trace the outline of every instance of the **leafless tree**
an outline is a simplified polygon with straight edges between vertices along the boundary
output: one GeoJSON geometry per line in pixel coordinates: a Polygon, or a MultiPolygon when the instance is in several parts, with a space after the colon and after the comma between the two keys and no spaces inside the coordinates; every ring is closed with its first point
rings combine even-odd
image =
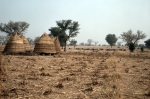
{"type": "Polygon", "coordinates": [[[7,36],[0,36],[0,43],[1,45],[5,45],[9,39],[9,37],[7,36]]]}
{"type": "Polygon", "coordinates": [[[99,42],[98,41],[94,41],[95,47],[99,42]]]}
{"type": "Polygon", "coordinates": [[[90,46],[92,45],[93,41],[92,39],[88,39],[87,41],[87,45],[90,46]]]}
{"type": "Polygon", "coordinates": [[[123,42],[117,42],[117,45],[120,46],[121,46],[121,43],[123,42]]]}
{"type": "Polygon", "coordinates": [[[137,30],[137,33],[133,34],[131,29],[126,32],[122,32],[124,33],[120,35],[122,36],[118,37],[120,38],[124,41],[125,41],[128,46],[130,43],[138,44],[137,43],[140,39],[144,39],[146,37],[145,33],[141,32],[143,31],[137,30]]]}
{"type": "Polygon", "coordinates": [[[29,24],[26,22],[19,22],[21,21],[17,22],[10,21],[6,24],[7,23],[0,23],[0,30],[1,32],[5,32],[5,33],[9,35],[7,36],[11,36],[13,33],[17,32],[19,36],[20,35],[23,33],[24,34],[26,30],[27,32],[27,28],[29,27],[29,24]]]}

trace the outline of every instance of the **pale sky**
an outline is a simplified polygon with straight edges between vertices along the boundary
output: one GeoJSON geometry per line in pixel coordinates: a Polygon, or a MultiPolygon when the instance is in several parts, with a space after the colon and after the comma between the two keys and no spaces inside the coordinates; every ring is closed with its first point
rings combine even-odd
{"type": "MultiPolygon", "coordinates": [[[[110,33],[111,34],[115,34],[117,37],[124,32],[127,32],[130,28],[135,34],[137,30],[139,30],[143,31],[147,36],[144,40],[140,40],[139,44],[143,44],[145,40],[150,39],[150,0],[0,0],[0,23],[8,23],[10,20],[15,22],[16,21],[24,21],[30,24],[29,28],[26,32],[25,36],[33,39],[38,36],[40,36],[45,32],[49,34],[50,32],[47,30],[51,27],[55,27],[56,25],[56,21],[61,20],[66,20],[70,19],[73,21],[78,21],[79,24],[81,29],[79,31],[80,33],[75,38],[71,38],[77,40],[78,44],[82,42],[86,43],[88,39],[92,39],[95,41],[99,41],[99,44],[108,44],[105,40],[106,35],[110,33]]],[[[121,41],[123,40],[119,40],[117,41],[121,41]]]]}

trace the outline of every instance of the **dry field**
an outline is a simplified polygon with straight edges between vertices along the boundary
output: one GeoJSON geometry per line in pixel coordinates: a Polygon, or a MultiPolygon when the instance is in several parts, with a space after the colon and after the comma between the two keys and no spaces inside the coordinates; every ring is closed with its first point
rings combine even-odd
{"type": "Polygon", "coordinates": [[[7,55],[3,55],[2,62],[2,67],[1,86],[2,90],[1,99],[149,99],[150,97],[150,51],[148,50],[142,53],[138,49],[134,53],[130,53],[127,49],[127,51],[116,51],[80,50],[68,50],[65,54],[63,51],[60,55],[50,56],[35,56],[7,55]]]}

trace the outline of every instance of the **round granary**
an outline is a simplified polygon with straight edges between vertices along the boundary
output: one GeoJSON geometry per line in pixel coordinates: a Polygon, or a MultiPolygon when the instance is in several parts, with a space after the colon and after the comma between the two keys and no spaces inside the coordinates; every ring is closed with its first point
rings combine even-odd
{"type": "Polygon", "coordinates": [[[57,54],[58,53],[61,51],[60,47],[60,43],[58,37],[56,37],[54,41],[55,46],[57,54]]]}
{"type": "Polygon", "coordinates": [[[6,45],[3,52],[14,53],[25,52],[23,40],[19,37],[17,33],[15,33],[15,34],[11,36],[6,45]]]}
{"type": "Polygon", "coordinates": [[[52,54],[56,53],[56,51],[55,47],[54,42],[48,34],[44,33],[39,39],[35,45],[34,50],[35,53],[45,53],[52,54]]]}
{"type": "Polygon", "coordinates": [[[25,37],[24,35],[23,37],[23,34],[19,37],[23,40],[25,51],[31,51],[31,47],[28,41],[25,37]]]}

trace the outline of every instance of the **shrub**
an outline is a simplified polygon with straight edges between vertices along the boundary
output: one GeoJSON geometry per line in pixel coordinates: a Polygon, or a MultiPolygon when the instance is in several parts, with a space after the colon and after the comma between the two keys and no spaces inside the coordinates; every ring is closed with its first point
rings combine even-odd
{"type": "Polygon", "coordinates": [[[131,44],[130,42],[129,47],[130,52],[134,52],[135,48],[135,46],[132,42],[131,44]]]}
{"type": "Polygon", "coordinates": [[[144,50],[144,47],[141,47],[141,52],[145,51],[144,50]]]}

